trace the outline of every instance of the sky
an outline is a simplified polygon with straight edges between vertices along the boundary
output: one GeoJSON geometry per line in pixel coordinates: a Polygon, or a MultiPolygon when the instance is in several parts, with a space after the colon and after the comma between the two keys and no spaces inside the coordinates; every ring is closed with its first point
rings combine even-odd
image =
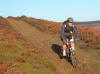
{"type": "Polygon", "coordinates": [[[100,0],[0,0],[0,16],[6,17],[11,16],[20,16],[24,15],[30,17],[32,17],[40,19],[44,19],[52,21],[62,22],[68,18],[71,17],[76,21],[91,21],[100,20],[100,0]]]}

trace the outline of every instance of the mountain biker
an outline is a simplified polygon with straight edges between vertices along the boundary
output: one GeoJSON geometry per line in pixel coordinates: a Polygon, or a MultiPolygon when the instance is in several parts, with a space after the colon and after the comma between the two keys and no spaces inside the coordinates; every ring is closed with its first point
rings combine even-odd
{"type": "Polygon", "coordinates": [[[75,35],[77,39],[79,35],[78,32],[77,28],[73,23],[73,18],[69,18],[65,21],[64,21],[60,31],[60,37],[63,43],[63,47],[62,45],[63,49],[63,56],[66,56],[66,47],[67,49],[66,43],[67,39],[71,42],[71,46],[72,50],[75,50],[74,45],[74,39],[73,32],[75,35]]]}

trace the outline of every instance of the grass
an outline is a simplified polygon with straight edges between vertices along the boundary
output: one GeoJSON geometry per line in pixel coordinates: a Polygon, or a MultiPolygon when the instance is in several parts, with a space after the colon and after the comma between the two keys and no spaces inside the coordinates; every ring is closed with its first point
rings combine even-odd
{"type": "Polygon", "coordinates": [[[45,60],[42,64],[42,65],[38,63],[37,64],[33,62],[33,63],[26,62],[24,63],[20,63],[20,69],[24,70],[25,71],[29,73],[27,74],[56,74],[55,69],[51,63],[50,62],[50,61],[45,60]]]}
{"type": "MultiPolygon", "coordinates": [[[[96,49],[85,46],[84,45],[83,43],[84,48],[82,47],[81,49],[85,50],[85,52],[89,55],[86,55],[90,57],[86,58],[88,57],[85,58],[84,56],[85,60],[87,60],[87,63],[90,68],[91,66],[91,70],[92,69],[95,71],[100,71],[100,49],[96,49]]],[[[84,55],[85,55],[85,54],[84,53],[84,55]]],[[[81,58],[82,60],[82,57],[81,58]]]]}
{"type": "Polygon", "coordinates": [[[93,67],[97,70],[100,70],[100,54],[99,53],[100,51],[95,49],[94,50],[92,49],[90,50],[88,50],[88,51],[91,56],[91,60],[89,60],[90,64],[94,66],[93,67]]]}
{"type": "Polygon", "coordinates": [[[4,57],[0,56],[0,61],[10,61],[14,60],[14,58],[17,54],[21,53],[19,52],[25,49],[25,47],[21,44],[24,42],[18,41],[11,41],[5,42],[7,41],[1,41],[0,44],[0,52],[3,56],[4,57]],[[17,46],[15,47],[9,47],[8,44],[13,44],[17,46]]]}
{"type": "MultiPolygon", "coordinates": [[[[48,59],[44,57],[42,53],[36,53],[32,52],[28,54],[30,55],[26,55],[22,56],[21,53],[22,52],[26,50],[24,49],[27,49],[25,45],[23,45],[25,41],[21,40],[11,40],[7,42],[5,41],[0,41],[0,62],[4,61],[9,62],[13,62],[18,64],[18,68],[18,70],[20,70],[26,72],[28,73],[26,74],[56,74],[56,70],[52,63],[48,59]],[[15,57],[20,58],[25,58],[25,62],[18,61],[15,57]],[[14,47],[9,47],[8,44],[12,44],[17,46],[14,47]]],[[[18,71],[15,69],[17,69],[16,67],[14,67],[10,66],[9,69],[14,71],[14,72],[18,71]]]]}

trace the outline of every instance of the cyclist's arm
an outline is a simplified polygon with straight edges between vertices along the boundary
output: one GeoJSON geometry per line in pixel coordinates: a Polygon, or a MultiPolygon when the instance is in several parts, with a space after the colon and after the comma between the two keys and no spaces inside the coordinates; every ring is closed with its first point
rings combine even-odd
{"type": "Polygon", "coordinates": [[[64,39],[64,24],[63,24],[60,31],[60,37],[63,42],[64,39]]]}
{"type": "Polygon", "coordinates": [[[79,35],[78,30],[76,26],[74,26],[74,31],[77,39],[79,39],[79,35]]]}

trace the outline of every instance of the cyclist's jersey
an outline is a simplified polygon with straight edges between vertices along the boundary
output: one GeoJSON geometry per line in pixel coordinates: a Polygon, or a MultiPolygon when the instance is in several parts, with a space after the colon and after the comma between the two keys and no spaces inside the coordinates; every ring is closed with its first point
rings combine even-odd
{"type": "Polygon", "coordinates": [[[60,31],[60,36],[61,40],[65,40],[63,39],[67,38],[71,39],[72,37],[73,32],[75,32],[76,37],[78,38],[79,34],[78,36],[78,31],[75,25],[74,25],[71,27],[67,24],[64,23],[62,26],[61,30],[60,31]]]}

